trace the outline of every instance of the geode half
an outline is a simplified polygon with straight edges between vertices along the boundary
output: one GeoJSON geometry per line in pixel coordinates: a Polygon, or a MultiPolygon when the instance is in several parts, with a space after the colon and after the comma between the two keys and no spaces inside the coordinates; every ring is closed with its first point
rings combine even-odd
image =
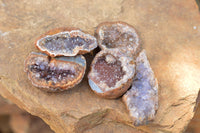
{"type": "Polygon", "coordinates": [[[158,85],[157,80],[154,75],[154,73],[151,68],[148,60],[146,56],[145,50],[143,50],[136,59],[136,74],[133,80],[131,89],[127,91],[123,97],[123,101],[125,104],[133,121],[133,124],[136,126],[141,125],[148,124],[148,122],[154,119],[156,112],[158,108],[158,85]]]}
{"type": "Polygon", "coordinates": [[[58,28],[49,31],[37,39],[35,45],[40,51],[45,53],[52,57],[59,56],[75,56],[78,54],[84,54],[90,52],[96,48],[97,46],[97,42],[95,37],[91,35],[85,33],[79,29],[75,28],[58,28]]]}
{"type": "Polygon", "coordinates": [[[119,49],[113,49],[111,50],[103,50],[98,53],[95,57],[92,63],[90,72],[89,72],[88,76],[90,88],[98,95],[105,98],[117,98],[125,93],[130,86],[132,82],[134,74],[135,74],[135,65],[133,59],[130,57],[124,56],[120,56],[124,53],[121,53],[119,49]]]}
{"type": "Polygon", "coordinates": [[[78,55],[74,57],[62,57],[52,58],[44,54],[32,52],[27,58],[25,61],[25,72],[27,72],[29,80],[31,80],[32,84],[37,87],[42,88],[47,91],[59,91],[66,90],[73,87],[79,83],[80,83],[85,73],[86,66],[86,62],[85,58],[81,55],[78,55]]]}
{"type": "Polygon", "coordinates": [[[102,50],[107,49],[112,49],[119,48],[117,49],[126,48],[126,51],[131,53],[134,54],[137,49],[139,45],[139,37],[134,27],[124,22],[118,21],[114,21],[116,22],[104,22],[98,25],[96,31],[95,30],[95,35],[97,38],[98,45],[99,45],[102,50]]]}

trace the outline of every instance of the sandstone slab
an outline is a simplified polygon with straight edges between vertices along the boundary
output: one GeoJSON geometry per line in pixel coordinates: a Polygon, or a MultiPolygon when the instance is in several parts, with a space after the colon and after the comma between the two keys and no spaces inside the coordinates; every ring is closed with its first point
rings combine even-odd
{"type": "MultiPolygon", "coordinates": [[[[182,132],[193,116],[197,97],[200,86],[200,46],[199,42],[200,34],[200,15],[198,11],[198,7],[195,1],[181,0],[174,1],[162,0],[153,0],[149,1],[139,0],[110,0],[106,1],[98,0],[94,1],[86,0],[78,0],[74,1],[66,0],[51,1],[47,0],[37,0],[33,1],[25,0],[12,0],[8,1],[0,0],[0,90],[0,94],[11,101],[32,114],[40,117],[56,132],[63,133],[78,132],[103,132],[108,125],[110,128],[104,132],[115,132],[119,131],[132,132],[167,132],[182,132]],[[47,31],[54,28],[70,26],[79,28],[92,34],[98,24],[104,21],[116,21],[121,20],[134,26],[137,30],[141,40],[142,47],[146,49],[148,58],[159,84],[159,106],[156,117],[153,123],[149,125],[140,127],[134,127],[126,109],[120,98],[116,100],[108,100],[97,97],[89,88],[86,76],[81,84],[70,90],[60,93],[48,93],[34,87],[32,85],[23,71],[25,59],[31,51],[38,52],[34,46],[35,39],[47,31]]],[[[91,54],[86,56],[91,58],[91,54]]]]}

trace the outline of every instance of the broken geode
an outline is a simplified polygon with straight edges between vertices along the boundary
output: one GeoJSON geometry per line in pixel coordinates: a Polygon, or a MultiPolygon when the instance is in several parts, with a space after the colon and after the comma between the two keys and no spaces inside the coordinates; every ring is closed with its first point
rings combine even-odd
{"type": "Polygon", "coordinates": [[[135,65],[131,57],[121,56],[120,50],[116,49],[111,49],[113,50],[104,50],[99,52],[95,57],[91,65],[91,69],[88,75],[89,80],[89,84],[92,90],[98,95],[105,98],[117,98],[124,94],[130,86],[135,72],[135,65]]]}
{"type": "Polygon", "coordinates": [[[29,80],[31,80],[32,84],[37,87],[42,88],[47,88],[42,90],[53,91],[59,91],[66,90],[73,87],[79,83],[80,83],[85,73],[86,66],[86,62],[85,58],[81,55],[80,55],[73,57],[60,57],[52,58],[44,54],[32,52],[27,58],[25,61],[25,72],[27,72],[29,80]]]}
{"type": "Polygon", "coordinates": [[[143,50],[136,59],[136,74],[133,80],[132,86],[130,90],[127,91],[123,97],[123,101],[125,104],[127,108],[135,126],[141,125],[148,124],[148,122],[154,119],[156,112],[158,108],[158,85],[157,80],[154,75],[154,73],[151,68],[148,60],[146,56],[145,50],[143,50]]]}
{"type": "Polygon", "coordinates": [[[96,31],[95,30],[95,35],[97,38],[98,45],[99,45],[102,50],[107,49],[111,49],[116,48],[120,49],[122,48],[126,48],[126,51],[131,53],[134,54],[137,49],[139,45],[139,38],[134,27],[124,22],[118,21],[114,22],[104,22],[98,25],[96,31]]]}
{"type": "Polygon", "coordinates": [[[97,42],[95,37],[85,33],[80,30],[81,29],[75,28],[59,28],[51,30],[38,38],[35,44],[35,45],[40,51],[45,53],[52,57],[59,56],[74,56],[78,54],[84,54],[90,52],[96,48],[97,46],[97,42]]]}

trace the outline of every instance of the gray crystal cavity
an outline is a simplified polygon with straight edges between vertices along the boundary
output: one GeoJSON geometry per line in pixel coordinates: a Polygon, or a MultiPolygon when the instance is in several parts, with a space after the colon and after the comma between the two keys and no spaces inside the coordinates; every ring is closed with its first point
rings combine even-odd
{"type": "Polygon", "coordinates": [[[158,108],[158,85],[157,80],[154,75],[154,73],[151,68],[148,60],[146,56],[145,50],[143,50],[136,59],[136,74],[133,81],[131,89],[128,91],[126,93],[123,97],[123,101],[124,101],[129,111],[129,114],[133,120],[135,126],[147,124],[150,121],[154,119],[156,112],[156,111],[158,108]]]}

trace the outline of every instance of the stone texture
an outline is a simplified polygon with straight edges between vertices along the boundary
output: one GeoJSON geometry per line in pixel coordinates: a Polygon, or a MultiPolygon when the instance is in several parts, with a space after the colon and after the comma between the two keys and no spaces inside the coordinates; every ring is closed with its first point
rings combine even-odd
{"type": "Polygon", "coordinates": [[[56,132],[64,133],[77,132],[94,132],[98,131],[113,132],[117,132],[118,128],[122,131],[133,132],[138,132],[132,124],[125,106],[120,99],[114,100],[108,100],[97,97],[89,88],[86,76],[83,82],[73,89],[62,93],[46,93],[32,86],[27,77],[26,73],[23,72],[24,60],[31,51],[37,51],[34,46],[35,39],[47,31],[54,28],[70,26],[77,27],[92,34],[95,28],[100,22],[122,20],[134,26],[138,32],[144,49],[146,49],[151,66],[158,80],[159,86],[159,108],[154,122],[150,125],[137,127],[140,131],[153,132],[182,132],[193,116],[197,96],[200,86],[199,80],[200,78],[200,48],[199,44],[200,32],[200,16],[198,11],[198,7],[195,1],[181,0],[174,1],[162,0],[153,0],[149,1],[139,0],[110,0],[106,1],[98,0],[94,1],[86,0],[78,0],[74,1],[64,0],[53,1],[49,0],[37,0],[33,1],[25,0],[8,0],[10,1],[0,0],[0,62],[0,93],[3,97],[7,98],[32,114],[41,117],[56,132]],[[104,129],[109,125],[109,131],[104,129]]]}

